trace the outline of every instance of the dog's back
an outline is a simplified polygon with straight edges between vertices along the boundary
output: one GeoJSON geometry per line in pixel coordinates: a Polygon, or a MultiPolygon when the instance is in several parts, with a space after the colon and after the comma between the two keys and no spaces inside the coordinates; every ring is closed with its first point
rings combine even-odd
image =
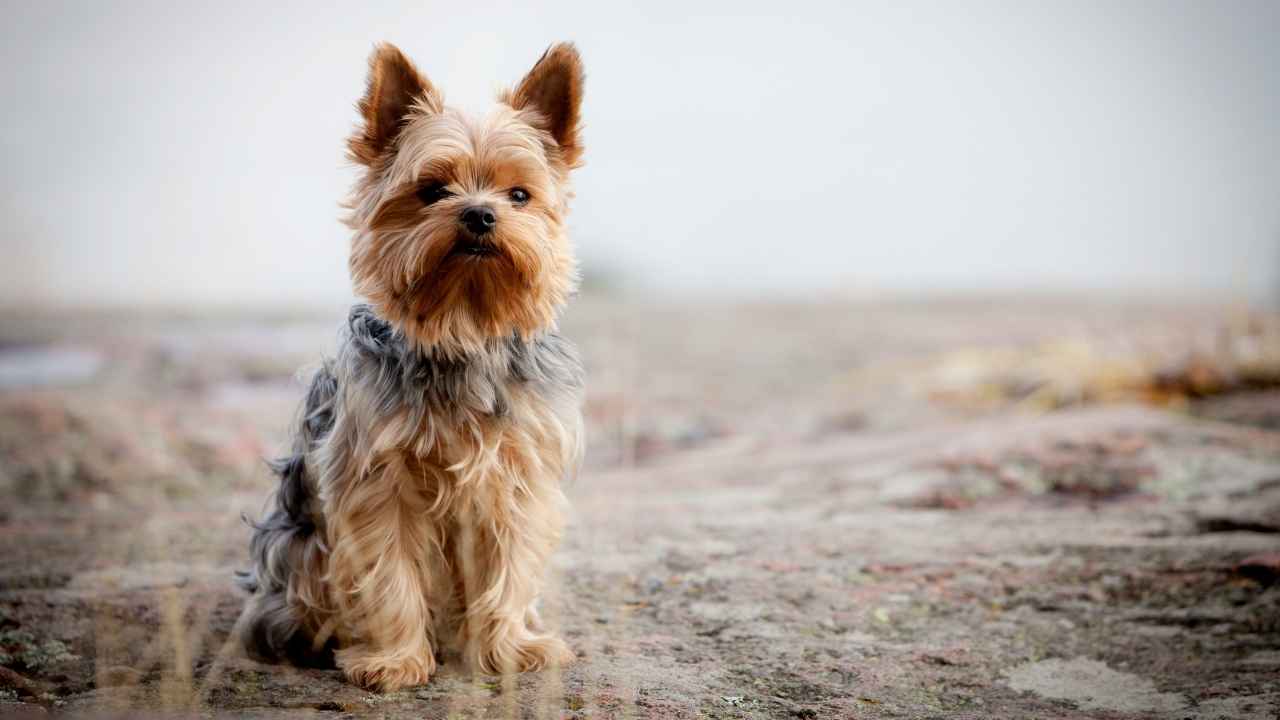
{"type": "Polygon", "coordinates": [[[327,363],[313,376],[297,422],[291,454],[270,464],[281,483],[271,502],[273,506],[261,522],[251,523],[254,529],[250,547],[252,569],[237,573],[237,583],[252,595],[241,619],[239,629],[244,647],[258,659],[274,662],[284,660],[303,665],[332,665],[332,647],[325,644],[318,648],[312,646],[317,628],[289,597],[291,577],[295,583],[312,570],[323,570],[324,555],[317,523],[315,482],[308,474],[306,456],[332,429],[334,421],[334,400],[339,387],[331,366],[327,363]]]}

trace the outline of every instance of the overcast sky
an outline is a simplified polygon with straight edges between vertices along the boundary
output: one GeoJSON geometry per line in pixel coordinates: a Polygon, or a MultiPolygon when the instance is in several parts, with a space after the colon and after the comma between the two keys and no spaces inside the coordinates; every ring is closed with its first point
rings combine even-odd
{"type": "Polygon", "coordinates": [[[496,89],[517,80],[552,40],[576,40],[588,70],[585,135],[587,166],[579,172],[572,231],[589,270],[643,288],[756,295],[834,290],[1063,289],[1205,292],[1252,298],[1280,298],[1280,2],[847,3],[647,2],[630,7],[584,0],[568,3],[343,3],[327,8],[279,3],[4,3],[2,58],[3,261],[0,265],[0,301],[45,300],[80,303],[326,303],[348,298],[347,241],[338,206],[355,174],[342,157],[372,43],[388,39],[404,49],[456,105],[483,110],[496,89]]]}

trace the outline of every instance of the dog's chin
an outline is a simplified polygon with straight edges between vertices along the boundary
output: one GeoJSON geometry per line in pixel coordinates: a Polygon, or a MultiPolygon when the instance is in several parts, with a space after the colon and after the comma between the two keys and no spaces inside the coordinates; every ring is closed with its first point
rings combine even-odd
{"type": "MultiPolygon", "coordinates": [[[[377,305],[390,320],[422,347],[449,353],[479,352],[494,339],[510,338],[515,333],[528,338],[553,323],[557,296],[548,297],[545,263],[556,258],[537,254],[538,248],[521,245],[535,238],[477,236],[460,232],[455,235],[437,238],[408,287],[399,292],[389,293],[391,302],[377,305]]],[[[394,268],[385,281],[399,280],[401,268],[394,268]]]]}
{"type": "Polygon", "coordinates": [[[462,236],[455,239],[444,254],[429,271],[419,276],[405,296],[414,315],[421,321],[447,317],[466,322],[472,319],[479,320],[505,314],[507,310],[521,306],[526,302],[527,286],[507,251],[499,245],[486,239],[462,236]]]}

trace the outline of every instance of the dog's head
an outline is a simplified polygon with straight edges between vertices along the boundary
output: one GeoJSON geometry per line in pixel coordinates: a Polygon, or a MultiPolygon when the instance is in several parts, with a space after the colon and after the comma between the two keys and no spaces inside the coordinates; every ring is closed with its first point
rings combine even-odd
{"type": "Polygon", "coordinates": [[[372,302],[379,313],[422,348],[453,354],[481,351],[493,340],[518,334],[526,339],[551,326],[576,283],[576,269],[564,225],[570,193],[569,171],[580,164],[579,115],[584,73],[574,46],[561,43],[550,48],[513,90],[500,93],[497,106],[485,117],[471,117],[445,105],[441,94],[394,45],[381,45],[372,53],[367,93],[358,106],[364,123],[349,141],[350,157],[364,168],[351,200],[348,223],[355,231],[349,264],[356,292],[372,302]]]}

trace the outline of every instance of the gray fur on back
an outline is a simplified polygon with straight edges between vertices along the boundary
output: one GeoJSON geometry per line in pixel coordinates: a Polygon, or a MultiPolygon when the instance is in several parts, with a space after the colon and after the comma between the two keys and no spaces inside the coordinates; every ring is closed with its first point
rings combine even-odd
{"type": "Polygon", "coordinates": [[[420,350],[364,303],[352,307],[335,357],[325,362],[312,378],[296,426],[290,455],[269,464],[281,481],[265,518],[254,524],[250,546],[251,570],[236,574],[239,585],[252,594],[241,626],[242,640],[252,656],[273,661],[284,659],[303,665],[331,663],[331,646],[316,652],[300,621],[286,601],[287,586],[302,545],[316,541],[322,522],[317,505],[316,468],[308,468],[308,458],[333,429],[342,410],[346,384],[356,384],[374,412],[385,416],[407,411],[416,422],[436,417],[458,422],[469,416],[506,417],[510,406],[509,396],[515,386],[534,391],[554,404],[577,401],[583,386],[583,370],[574,346],[555,332],[527,341],[515,336],[493,343],[484,354],[460,357],[420,350]]]}

